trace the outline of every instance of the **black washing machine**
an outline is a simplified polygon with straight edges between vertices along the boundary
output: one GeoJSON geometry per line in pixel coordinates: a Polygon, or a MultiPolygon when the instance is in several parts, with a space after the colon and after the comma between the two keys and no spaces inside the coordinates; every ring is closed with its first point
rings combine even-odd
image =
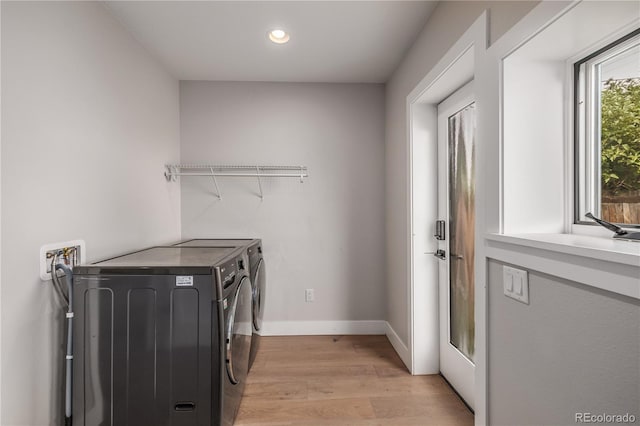
{"type": "Polygon", "coordinates": [[[246,250],[230,247],[155,247],[93,264],[74,268],[74,298],[75,318],[74,341],[73,421],[77,425],[110,425],[231,426],[236,416],[245,385],[252,337],[252,292],[246,250]]]}
{"type": "Polygon", "coordinates": [[[265,265],[262,252],[262,244],[261,239],[191,239],[177,244],[174,246],[185,247],[223,247],[232,246],[245,248],[249,259],[250,277],[253,287],[253,335],[250,354],[249,369],[252,366],[258,351],[260,342],[260,336],[262,332],[262,324],[263,320],[266,291],[266,276],[265,265]]]}

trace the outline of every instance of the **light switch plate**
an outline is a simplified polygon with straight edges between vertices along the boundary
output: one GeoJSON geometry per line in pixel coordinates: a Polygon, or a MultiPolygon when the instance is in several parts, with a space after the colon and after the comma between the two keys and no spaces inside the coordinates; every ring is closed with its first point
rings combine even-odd
{"type": "Polygon", "coordinates": [[[503,280],[504,294],[508,297],[512,298],[525,304],[529,304],[529,296],[528,275],[527,271],[511,267],[505,266],[503,268],[503,280]]]}

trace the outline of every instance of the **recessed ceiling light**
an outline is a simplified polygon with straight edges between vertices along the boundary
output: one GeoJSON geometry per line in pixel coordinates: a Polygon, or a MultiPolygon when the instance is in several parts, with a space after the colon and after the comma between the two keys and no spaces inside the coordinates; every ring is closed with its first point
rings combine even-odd
{"type": "Polygon", "coordinates": [[[274,29],[268,32],[268,38],[273,42],[279,44],[283,44],[289,41],[290,37],[288,33],[285,31],[281,29],[274,29]]]}

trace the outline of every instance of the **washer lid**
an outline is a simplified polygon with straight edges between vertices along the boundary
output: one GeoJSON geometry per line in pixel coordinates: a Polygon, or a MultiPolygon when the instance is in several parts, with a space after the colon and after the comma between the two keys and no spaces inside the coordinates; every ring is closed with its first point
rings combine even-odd
{"type": "Polygon", "coordinates": [[[143,269],[158,268],[166,269],[177,268],[211,268],[218,265],[224,260],[237,252],[236,247],[155,247],[124,255],[87,265],[80,266],[79,268],[109,270],[141,268],[143,269]]]}

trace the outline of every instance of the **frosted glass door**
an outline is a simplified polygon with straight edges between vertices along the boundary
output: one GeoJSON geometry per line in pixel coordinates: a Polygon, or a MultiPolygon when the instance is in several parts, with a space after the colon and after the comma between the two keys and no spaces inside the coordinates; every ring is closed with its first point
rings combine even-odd
{"type": "Polygon", "coordinates": [[[473,361],[474,349],[474,253],[475,219],[475,154],[475,104],[471,104],[448,118],[449,170],[449,234],[450,238],[449,286],[450,343],[469,359],[473,361]]]}

